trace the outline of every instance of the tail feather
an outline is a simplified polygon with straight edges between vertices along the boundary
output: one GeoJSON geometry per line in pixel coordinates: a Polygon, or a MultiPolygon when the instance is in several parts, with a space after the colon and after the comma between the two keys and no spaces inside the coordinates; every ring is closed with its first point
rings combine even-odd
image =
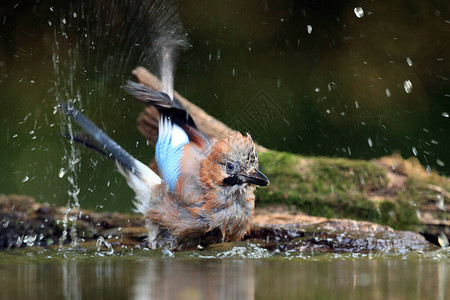
{"type": "Polygon", "coordinates": [[[71,117],[86,133],[77,133],[73,135],[62,134],[67,138],[94,150],[108,158],[116,162],[118,168],[121,173],[126,179],[129,186],[135,191],[136,195],[135,205],[138,211],[144,214],[158,199],[155,199],[154,190],[155,186],[161,184],[161,178],[147,166],[133,157],[107,135],[83,114],[81,112],[65,103],[61,103],[59,107],[62,111],[71,117]]]}
{"type": "MultiPolygon", "coordinates": [[[[75,132],[72,134],[66,133],[68,132],[64,132],[63,131],[62,136],[73,142],[75,142],[83,145],[86,147],[91,149],[108,158],[112,160],[116,160],[115,159],[112,154],[107,152],[104,148],[97,144],[91,137],[86,134],[82,132],[75,132]]],[[[123,163],[124,167],[128,169],[132,167],[132,166],[127,165],[126,166],[124,161],[123,163]]]]}
{"type": "Polygon", "coordinates": [[[86,134],[82,134],[78,133],[72,136],[67,134],[62,134],[66,137],[76,142],[84,145],[94,150],[108,158],[117,161],[124,167],[134,174],[139,175],[139,171],[136,167],[135,164],[136,159],[134,158],[107,135],[83,114],[78,110],[72,107],[67,103],[60,103],[59,108],[68,115],[84,130],[86,134]]]}
{"type": "Polygon", "coordinates": [[[117,166],[120,173],[125,177],[130,188],[134,191],[136,195],[135,199],[133,203],[135,207],[135,211],[146,215],[150,209],[153,209],[156,204],[160,202],[160,194],[155,192],[154,186],[158,185],[162,182],[158,175],[154,173],[151,169],[139,161],[137,159],[135,162],[135,167],[139,172],[139,176],[133,173],[127,171],[120,163],[116,161],[117,166]]]}

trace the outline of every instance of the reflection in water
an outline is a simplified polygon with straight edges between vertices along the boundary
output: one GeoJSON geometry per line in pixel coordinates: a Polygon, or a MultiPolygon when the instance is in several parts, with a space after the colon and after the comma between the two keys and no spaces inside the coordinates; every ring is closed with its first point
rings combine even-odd
{"type": "Polygon", "coordinates": [[[162,259],[121,257],[90,260],[70,260],[35,263],[37,262],[0,263],[0,299],[83,299],[87,298],[104,299],[249,299],[273,299],[277,298],[288,299],[306,298],[327,299],[359,299],[363,298],[376,299],[446,299],[449,276],[448,260],[437,261],[426,259],[340,260],[297,260],[290,261],[285,259],[265,260],[235,259],[186,259],[176,258],[162,259]]]}
{"type": "Polygon", "coordinates": [[[254,291],[254,262],[246,260],[237,261],[217,260],[194,261],[159,260],[157,261],[148,261],[142,265],[135,277],[133,292],[134,299],[212,299],[253,299],[254,291]]]}

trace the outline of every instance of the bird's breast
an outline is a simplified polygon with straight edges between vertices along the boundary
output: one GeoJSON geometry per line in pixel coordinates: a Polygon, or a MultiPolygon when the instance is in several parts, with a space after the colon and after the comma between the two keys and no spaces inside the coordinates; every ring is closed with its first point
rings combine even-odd
{"type": "Polygon", "coordinates": [[[229,194],[227,193],[217,195],[217,200],[221,203],[209,214],[210,225],[210,229],[214,229],[216,228],[220,229],[225,240],[234,241],[239,240],[249,231],[254,210],[254,195],[252,190],[243,192],[229,194]]]}

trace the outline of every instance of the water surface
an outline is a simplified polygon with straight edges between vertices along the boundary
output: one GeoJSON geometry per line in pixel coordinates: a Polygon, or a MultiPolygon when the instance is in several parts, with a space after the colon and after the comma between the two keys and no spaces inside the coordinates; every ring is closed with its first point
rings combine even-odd
{"type": "Polygon", "coordinates": [[[411,254],[403,256],[353,255],[338,255],[334,254],[318,255],[292,253],[287,255],[267,255],[263,252],[245,250],[238,248],[223,252],[209,253],[196,251],[190,252],[171,253],[163,251],[140,250],[136,252],[130,251],[110,255],[106,252],[39,250],[28,251],[20,250],[0,253],[0,299],[7,299],[199,299],[385,299],[445,299],[450,281],[449,253],[441,251],[427,254],[411,254]]]}

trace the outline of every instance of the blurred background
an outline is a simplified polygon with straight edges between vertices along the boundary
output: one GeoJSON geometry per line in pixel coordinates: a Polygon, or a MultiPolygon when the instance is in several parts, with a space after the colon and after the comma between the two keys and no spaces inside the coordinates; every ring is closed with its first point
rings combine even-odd
{"type": "MultiPolygon", "coordinates": [[[[368,159],[399,153],[406,158],[414,156],[431,172],[450,175],[450,47],[450,2],[413,0],[385,1],[252,1],[179,1],[177,8],[189,39],[189,48],[179,56],[174,89],[228,125],[251,133],[259,143],[267,148],[307,155],[368,159]],[[262,103],[257,111],[251,109],[253,103],[262,103]]],[[[0,26],[0,193],[14,193],[31,195],[41,202],[65,205],[71,196],[67,191],[74,191],[84,209],[131,211],[133,194],[113,164],[91,151],[70,145],[60,134],[67,126],[54,108],[60,101],[73,101],[101,128],[134,156],[146,163],[153,158],[153,149],[136,130],[136,119],[143,105],[121,92],[120,85],[132,77],[130,71],[140,64],[157,73],[158,69],[152,44],[155,32],[151,3],[144,1],[88,1],[6,0],[1,3],[0,26]]]]}

